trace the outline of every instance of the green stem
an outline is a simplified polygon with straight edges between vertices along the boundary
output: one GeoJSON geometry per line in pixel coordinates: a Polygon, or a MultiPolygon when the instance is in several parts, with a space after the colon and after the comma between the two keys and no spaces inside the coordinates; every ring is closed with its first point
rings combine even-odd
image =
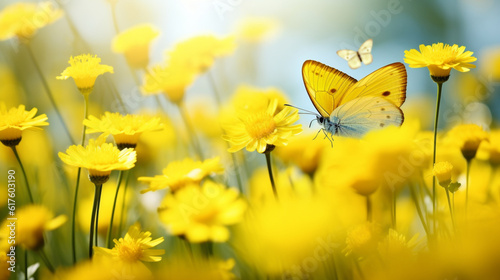
{"type": "Polygon", "coordinates": [[[366,217],[368,222],[371,222],[373,218],[372,203],[372,202],[369,195],[367,195],[366,198],[366,217]]]}
{"type": "Polygon", "coordinates": [[[417,212],[423,227],[425,231],[427,236],[429,236],[429,230],[423,214],[422,210],[420,206],[419,199],[416,192],[415,188],[413,184],[410,184],[410,188],[409,186],[411,196],[414,201],[415,207],[416,205],[417,212]]]}
{"type": "Polygon", "coordinates": [[[95,186],[94,199],[92,212],[89,236],[89,258],[92,258],[93,254],[93,239],[94,231],[95,227],[97,206],[98,202],[99,190],[102,186],[103,185],[98,185],[96,184],[95,186]]]}
{"type": "Polygon", "coordinates": [[[27,175],[26,173],[23,165],[17,151],[16,146],[11,146],[13,152],[19,164],[24,177],[27,190],[30,201],[31,204],[35,203],[34,202],[30,187],[28,181],[27,175]]]}
{"type": "Polygon", "coordinates": [[[193,147],[200,158],[202,161],[204,158],[199,143],[193,128],[190,122],[189,121],[185,108],[184,103],[181,103],[177,105],[182,119],[184,123],[190,138],[193,147]]]}
{"type": "Polygon", "coordinates": [[[469,190],[470,184],[469,186],[470,174],[470,170],[471,160],[467,160],[466,169],[466,193],[465,210],[465,214],[467,219],[468,208],[469,194],[469,190]]]}
{"type": "Polygon", "coordinates": [[[97,248],[98,246],[98,235],[99,231],[98,230],[99,222],[99,218],[100,204],[102,193],[102,186],[101,184],[98,190],[99,192],[98,191],[97,205],[95,221],[95,228],[94,243],[97,248]]]}
{"type": "Polygon", "coordinates": [[[122,180],[124,171],[119,171],[118,180],[115,195],[112,210],[111,217],[108,229],[106,243],[106,248],[110,248],[112,237],[112,232],[114,217],[116,205],[120,187],[122,180]]]}
{"type": "Polygon", "coordinates": [[[54,273],[55,271],[54,267],[53,267],[48,258],[43,250],[44,249],[41,249],[38,251],[42,260],[51,273],[54,273]]]}
{"type": "MultiPolygon", "coordinates": [[[[73,264],[77,263],[76,262],[76,220],[77,200],[78,194],[80,181],[81,171],[81,167],[79,167],[77,173],[77,174],[74,199],[73,203],[72,224],[72,242],[73,264]]],[[[83,95],[84,97],[84,120],[87,119],[88,115],[88,108],[89,106],[88,95],[83,95]]],[[[81,144],[83,147],[85,143],[86,133],[86,127],[87,126],[83,125],[82,134],[82,139],[81,144]]]]}
{"type": "Polygon", "coordinates": [[[452,208],[451,202],[450,199],[449,191],[446,187],[445,191],[446,189],[446,194],[449,208],[451,220],[452,220],[452,224],[454,231],[455,229],[455,225],[454,214],[452,208]]]}
{"type": "Polygon", "coordinates": [[[265,152],[267,167],[272,188],[275,198],[278,199],[278,195],[276,187],[273,176],[271,161],[271,152],[265,152]]]}
{"type": "MultiPolygon", "coordinates": [[[[436,161],[436,155],[437,137],[438,121],[440,104],[442,92],[442,82],[437,82],[437,95],[436,104],[435,119],[434,126],[433,147],[433,157],[432,168],[433,168],[436,161]]],[[[434,175],[433,178],[432,196],[433,206],[433,220],[434,230],[436,230],[436,218],[437,202],[436,183],[436,179],[434,175]]]]}
{"type": "Polygon", "coordinates": [[[33,52],[29,44],[26,44],[27,49],[31,59],[40,77],[43,86],[51,104],[53,107],[62,125],[64,130],[68,137],[68,139],[72,142],[70,143],[75,143],[68,128],[56,103],[51,90],[44,76],[40,66],[39,65],[36,60],[33,52]]]}

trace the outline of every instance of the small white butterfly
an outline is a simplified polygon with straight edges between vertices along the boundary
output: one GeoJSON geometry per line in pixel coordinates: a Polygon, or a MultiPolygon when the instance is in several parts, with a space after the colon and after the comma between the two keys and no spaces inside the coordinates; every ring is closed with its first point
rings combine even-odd
{"type": "Polygon", "coordinates": [[[373,59],[371,52],[373,45],[373,39],[368,39],[362,44],[357,52],[353,50],[349,50],[345,49],[337,51],[337,54],[342,58],[348,61],[348,64],[351,69],[356,69],[360,67],[362,61],[366,65],[372,63],[373,59]]]}

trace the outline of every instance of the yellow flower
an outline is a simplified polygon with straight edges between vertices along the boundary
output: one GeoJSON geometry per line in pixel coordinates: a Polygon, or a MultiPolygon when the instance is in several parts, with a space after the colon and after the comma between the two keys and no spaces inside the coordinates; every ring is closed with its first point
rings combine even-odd
{"type": "Polygon", "coordinates": [[[65,80],[71,77],[73,78],[77,87],[83,95],[89,95],[92,91],[97,77],[107,72],[113,73],[113,67],[106,65],[101,65],[101,59],[95,55],[86,54],[82,54],[74,57],[70,57],[69,64],[71,65],[65,69],[56,79],[65,80]]]}
{"type": "Polygon", "coordinates": [[[366,256],[374,253],[377,248],[378,244],[382,237],[381,228],[376,224],[368,222],[357,226],[348,231],[346,239],[346,246],[343,251],[347,257],[352,254],[356,256],[366,256]]]}
{"type": "Polygon", "coordinates": [[[500,164],[500,130],[496,129],[498,130],[491,130],[490,135],[489,142],[484,142],[484,144],[480,145],[480,147],[478,151],[478,158],[484,159],[489,161],[489,163],[493,166],[499,166],[500,164]],[[482,156],[480,157],[479,155],[481,152],[482,156]]]}
{"type": "Polygon", "coordinates": [[[121,150],[125,148],[135,148],[140,136],[143,132],[160,130],[164,127],[160,122],[160,118],[151,118],[140,115],[128,115],[123,116],[118,113],[105,112],[104,116],[99,119],[93,116],[89,116],[83,123],[88,128],[87,132],[90,133],[100,132],[113,135],[113,136],[118,148],[121,150]]]}
{"type": "Polygon", "coordinates": [[[450,163],[446,161],[442,162],[439,162],[435,163],[433,170],[433,174],[438,180],[439,184],[443,187],[447,188],[448,186],[451,182],[451,173],[453,169],[453,165],[450,163]]]}
{"type": "Polygon", "coordinates": [[[54,218],[54,214],[44,206],[38,205],[27,205],[16,210],[16,215],[17,221],[14,228],[8,227],[13,221],[5,220],[2,224],[0,235],[2,249],[6,246],[10,246],[14,244],[5,245],[8,241],[9,236],[11,235],[10,230],[15,230],[15,241],[15,245],[20,245],[30,250],[37,250],[43,247],[45,243],[43,235],[46,231],[51,231],[58,228],[67,221],[67,217],[63,215],[58,216],[54,218]]]}
{"type": "Polygon", "coordinates": [[[418,234],[416,234],[409,240],[407,240],[406,235],[402,234],[391,228],[390,228],[387,235],[385,239],[379,243],[378,248],[379,253],[386,261],[397,262],[402,261],[399,259],[406,259],[410,258],[413,254],[412,250],[417,244],[418,234]]]}
{"type": "Polygon", "coordinates": [[[276,114],[278,99],[273,99],[265,110],[251,111],[240,111],[239,121],[225,126],[226,135],[222,137],[232,145],[228,150],[230,152],[235,152],[244,148],[248,151],[253,151],[257,150],[260,153],[265,153],[269,146],[286,146],[289,138],[300,133],[302,129],[300,124],[292,125],[299,119],[298,110],[287,106],[276,114]]]}
{"type": "Polygon", "coordinates": [[[61,152],[58,154],[62,161],[69,165],[88,169],[90,182],[91,181],[96,184],[102,184],[107,181],[112,170],[129,170],[135,166],[136,158],[136,152],[132,149],[127,148],[122,150],[120,150],[111,143],[105,143],[105,137],[100,136],[97,140],[91,139],[86,147],[79,145],[72,145],[66,150],[66,154],[61,152]]]}
{"type": "Polygon", "coordinates": [[[214,62],[215,58],[230,54],[234,51],[235,47],[234,37],[228,37],[220,39],[212,35],[202,35],[193,37],[177,44],[174,49],[166,53],[167,62],[172,65],[177,65],[195,72],[196,73],[202,73],[208,70],[214,62]]]}
{"type": "Polygon", "coordinates": [[[276,148],[274,154],[286,163],[290,162],[298,166],[304,173],[313,174],[317,168],[324,149],[329,148],[330,144],[327,140],[319,139],[312,140],[315,136],[316,132],[310,132],[312,133],[302,134],[290,139],[289,144],[286,146],[276,148]]]}
{"type": "Polygon", "coordinates": [[[172,235],[176,235],[183,236],[191,242],[203,242],[207,241],[224,242],[228,240],[230,233],[226,226],[235,224],[241,221],[246,208],[246,204],[243,199],[238,198],[238,191],[233,188],[226,189],[223,185],[210,181],[205,181],[201,187],[197,185],[189,185],[181,189],[174,193],[168,193],[158,210],[160,219],[172,235]]]}
{"type": "Polygon", "coordinates": [[[44,114],[34,117],[37,112],[37,108],[34,108],[27,112],[24,105],[20,105],[17,108],[13,107],[8,110],[5,104],[2,101],[0,104],[0,140],[4,145],[9,146],[14,146],[18,145],[21,140],[23,130],[32,130],[41,129],[37,126],[46,126],[50,124],[45,121],[49,118],[44,114]]]}
{"type": "Polygon", "coordinates": [[[141,232],[140,223],[136,223],[130,227],[124,238],[120,238],[119,240],[114,239],[115,246],[111,249],[99,247],[94,248],[96,257],[104,256],[112,258],[115,261],[128,263],[147,262],[158,262],[162,259],[161,255],[165,254],[165,250],[161,249],[151,249],[164,241],[163,237],[152,240],[150,231],[141,232]]]}
{"type": "Polygon", "coordinates": [[[161,33],[157,28],[150,24],[141,24],[143,25],[138,25],[122,32],[114,37],[112,44],[112,48],[113,52],[122,53],[124,54],[129,65],[133,68],[139,68],[143,69],[146,68],[149,62],[149,48],[151,41],[157,37],[161,33]]]}
{"type": "Polygon", "coordinates": [[[419,45],[420,52],[414,49],[405,52],[405,57],[404,61],[412,68],[428,67],[431,76],[436,77],[448,77],[452,68],[462,72],[467,72],[476,65],[470,64],[478,59],[472,56],[473,52],[469,51],[465,52],[465,46],[458,47],[455,43],[452,47],[448,44],[438,43],[430,45],[419,45]]]}
{"type": "Polygon", "coordinates": [[[267,18],[246,18],[238,24],[238,29],[236,33],[243,39],[249,42],[256,43],[261,41],[268,37],[272,36],[277,31],[278,24],[275,19],[267,18]]]}
{"type": "Polygon", "coordinates": [[[139,177],[137,180],[150,183],[150,187],[140,192],[143,193],[150,191],[155,191],[166,188],[169,188],[172,193],[189,184],[197,184],[204,178],[214,173],[221,173],[224,169],[220,162],[220,157],[215,157],[217,158],[208,159],[202,162],[200,161],[195,161],[190,158],[187,158],[182,161],[174,161],[168,164],[168,166],[162,171],[163,175],[157,175],[153,177],[139,177]]]}
{"type": "Polygon", "coordinates": [[[231,271],[235,265],[235,261],[233,259],[221,260],[213,258],[202,258],[195,255],[191,258],[179,257],[173,257],[165,263],[155,276],[155,279],[162,280],[192,280],[196,279],[211,280],[230,280],[235,279],[235,275],[231,271]]]}
{"type": "Polygon", "coordinates": [[[195,72],[189,68],[177,65],[157,65],[148,70],[144,77],[142,91],[144,95],[150,95],[160,93],[164,93],[172,103],[178,104],[182,102],[185,92],[187,87],[192,84],[196,76],[195,72]]]}
{"type": "Polygon", "coordinates": [[[0,30],[0,40],[5,40],[16,37],[23,41],[29,40],[35,33],[39,29],[59,19],[62,15],[62,10],[55,7],[53,3],[49,1],[45,1],[38,4],[32,3],[14,3],[4,8],[0,14],[0,26],[3,26],[0,30]]]}
{"type": "Polygon", "coordinates": [[[478,149],[482,141],[489,141],[489,136],[487,132],[483,130],[480,126],[473,124],[463,124],[453,127],[449,132],[449,137],[457,144],[461,151],[464,158],[468,161],[472,160],[476,155],[478,149]]]}

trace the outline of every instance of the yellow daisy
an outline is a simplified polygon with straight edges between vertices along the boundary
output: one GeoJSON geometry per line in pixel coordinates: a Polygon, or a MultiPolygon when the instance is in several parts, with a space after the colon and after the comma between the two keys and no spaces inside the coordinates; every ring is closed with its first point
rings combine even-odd
{"type": "Polygon", "coordinates": [[[44,114],[35,117],[38,108],[34,108],[27,112],[24,105],[19,105],[19,107],[14,107],[7,110],[6,105],[2,102],[0,105],[0,141],[5,145],[10,147],[18,145],[21,140],[23,130],[30,130],[41,129],[37,126],[46,126],[50,124],[45,121],[49,118],[44,114]]]}
{"type": "Polygon", "coordinates": [[[111,258],[116,261],[128,263],[143,262],[158,262],[162,259],[161,255],[165,254],[165,250],[161,249],[151,249],[164,241],[163,237],[158,238],[153,240],[149,231],[142,232],[139,223],[136,223],[130,227],[124,238],[120,238],[119,240],[114,239],[115,246],[111,249],[96,247],[94,248],[96,257],[103,255],[111,258]]]}
{"type": "MultiPolygon", "coordinates": [[[[64,215],[54,217],[53,213],[44,206],[40,205],[28,205],[21,208],[17,209],[16,214],[17,221],[15,230],[16,232],[15,245],[20,245],[30,250],[37,250],[43,247],[45,242],[43,235],[46,231],[51,231],[58,228],[67,221],[67,217],[64,215]]],[[[8,238],[11,230],[8,226],[12,222],[9,220],[5,220],[2,225],[0,233],[1,244],[1,248],[15,244],[8,243],[8,238]]]]}
{"type": "Polygon", "coordinates": [[[183,236],[191,242],[203,242],[207,241],[224,242],[229,239],[229,231],[226,226],[235,224],[241,221],[246,208],[246,204],[243,199],[238,198],[238,191],[233,188],[226,189],[223,185],[210,181],[205,181],[201,187],[197,185],[189,185],[181,189],[174,193],[168,193],[158,210],[160,218],[172,235],[183,236]]]}
{"type": "Polygon", "coordinates": [[[66,154],[61,152],[58,154],[62,161],[69,165],[88,169],[90,182],[91,181],[96,184],[102,184],[107,181],[112,170],[129,170],[135,166],[136,158],[136,151],[128,148],[120,150],[111,143],[105,143],[105,137],[101,136],[97,140],[91,139],[90,140],[87,146],[83,147],[82,145],[72,145],[66,150],[66,154]]]}
{"type": "Polygon", "coordinates": [[[70,57],[69,64],[71,65],[65,69],[56,79],[65,80],[71,77],[73,78],[77,87],[83,95],[89,95],[92,91],[97,77],[107,72],[113,73],[113,67],[106,65],[101,65],[101,59],[95,55],[86,54],[82,54],[74,57],[70,57]]]}
{"type": "Polygon", "coordinates": [[[163,124],[160,124],[160,118],[152,118],[141,115],[130,115],[128,114],[124,116],[118,113],[105,112],[104,116],[99,119],[97,117],[91,116],[82,123],[88,128],[87,132],[90,133],[100,132],[113,135],[115,141],[118,148],[121,150],[125,148],[135,148],[140,136],[143,132],[159,130],[163,128],[163,124]]]}
{"type": "Polygon", "coordinates": [[[465,52],[465,46],[458,47],[455,43],[452,47],[448,44],[438,43],[437,44],[427,45],[419,45],[420,52],[414,49],[405,52],[405,57],[404,61],[412,68],[428,67],[431,76],[444,78],[449,76],[452,68],[461,72],[466,72],[470,71],[470,68],[475,68],[475,65],[470,64],[478,59],[472,56],[473,52],[469,51],[465,52]]]}
{"type": "Polygon", "coordinates": [[[151,41],[157,37],[161,33],[157,28],[150,24],[141,24],[126,30],[115,36],[112,43],[112,51],[118,53],[123,53],[125,56],[129,65],[133,68],[138,68],[142,69],[146,68],[149,62],[149,48],[151,41]]]}
{"type": "Polygon", "coordinates": [[[178,104],[182,102],[186,89],[189,86],[193,83],[197,73],[186,67],[175,65],[156,65],[147,71],[143,81],[142,91],[144,95],[151,95],[161,93],[165,94],[172,103],[178,104]]]}
{"type": "Polygon", "coordinates": [[[193,37],[177,44],[174,49],[166,53],[167,62],[172,65],[181,65],[198,73],[202,73],[208,70],[214,62],[215,58],[230,54],[234,51],[235,47],[234,37],[218,38],[212,35],[202,35],[193,37]]]}
{"type": "Polygon", "coordinates": [[[440,185],[443,187],[447,188],[448,186],[451,182],[451,174],[452,176],[453,165],[447,161],[443,161],[445,162],[439,162],[435,163],[433,170],[433,174],[437,179],[440,185]]]}
{"type": "Polygon", "coordinates": [[[464,158],[468,161],[472,160],[475,157],[481,143],[489,140],[489,134],[481,127],[477,125],[473,124],[462,124],[454,127],[449,131],[448,135],[452,140],[460,149],[464,158]]]}
{"type": "Polygon", "coordinates": [[[300,124],[293,125],[299,118],[298,111],[290,107],[286,107],[277,113],[278,99],[273,99],[269,104],[265,110],[250,111],[241,110],[237,122],[225,125],[226,134],[222,137],[232,145],[228,150],[230,152],[235,152],[244,148],[248,151],[253,151],[257,150],[260,153],[264,153],[270,147],[287,145],[289,137],[300,133],[302,129],[300,124]]]}
{"type": "Polygon", "coordinates": [[[37,3],[14,3],[4,8],[0,13],[0,26],[3,26],[0,30],[0,40],[5,40],[16,37],[25,42],[31,38],[35,34],[37,30],[59,19],[62,15],[62,10],[55,7],[53,3],[48,1],[37,3]]]}
{"type": "Polygon", "coordinates": [[[152,177],[139,177],[138,180],[144,182],[148,182],[151,186],[141,192],[144,193],[150,191],[155,191],[160,189],[169,188],[172,193],[189,184],[197,184],[204,178],[214,173],[221,173],[224,169],[220,162],[220,158],[216,157],[217,158],[208,159],[202,162],[200,161],[195,161],[190,158],[187,158],[182,161],[174,161],[168,164],[168,166],[163,170],[163,174],[152,177]]]}

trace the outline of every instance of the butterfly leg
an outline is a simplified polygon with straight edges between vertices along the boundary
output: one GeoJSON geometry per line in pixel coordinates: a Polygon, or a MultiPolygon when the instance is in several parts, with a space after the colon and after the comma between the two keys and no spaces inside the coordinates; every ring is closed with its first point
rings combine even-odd
{"type": "Polygon", "coordinates": [[[327,131],[325,129],[321,129],[323,132],[325,136],[324,138],[325,140],[325,138],[329,140],[331,144],[332,149],[333,147],[333,139],[331,135],[329,136],[327,131]]]}

